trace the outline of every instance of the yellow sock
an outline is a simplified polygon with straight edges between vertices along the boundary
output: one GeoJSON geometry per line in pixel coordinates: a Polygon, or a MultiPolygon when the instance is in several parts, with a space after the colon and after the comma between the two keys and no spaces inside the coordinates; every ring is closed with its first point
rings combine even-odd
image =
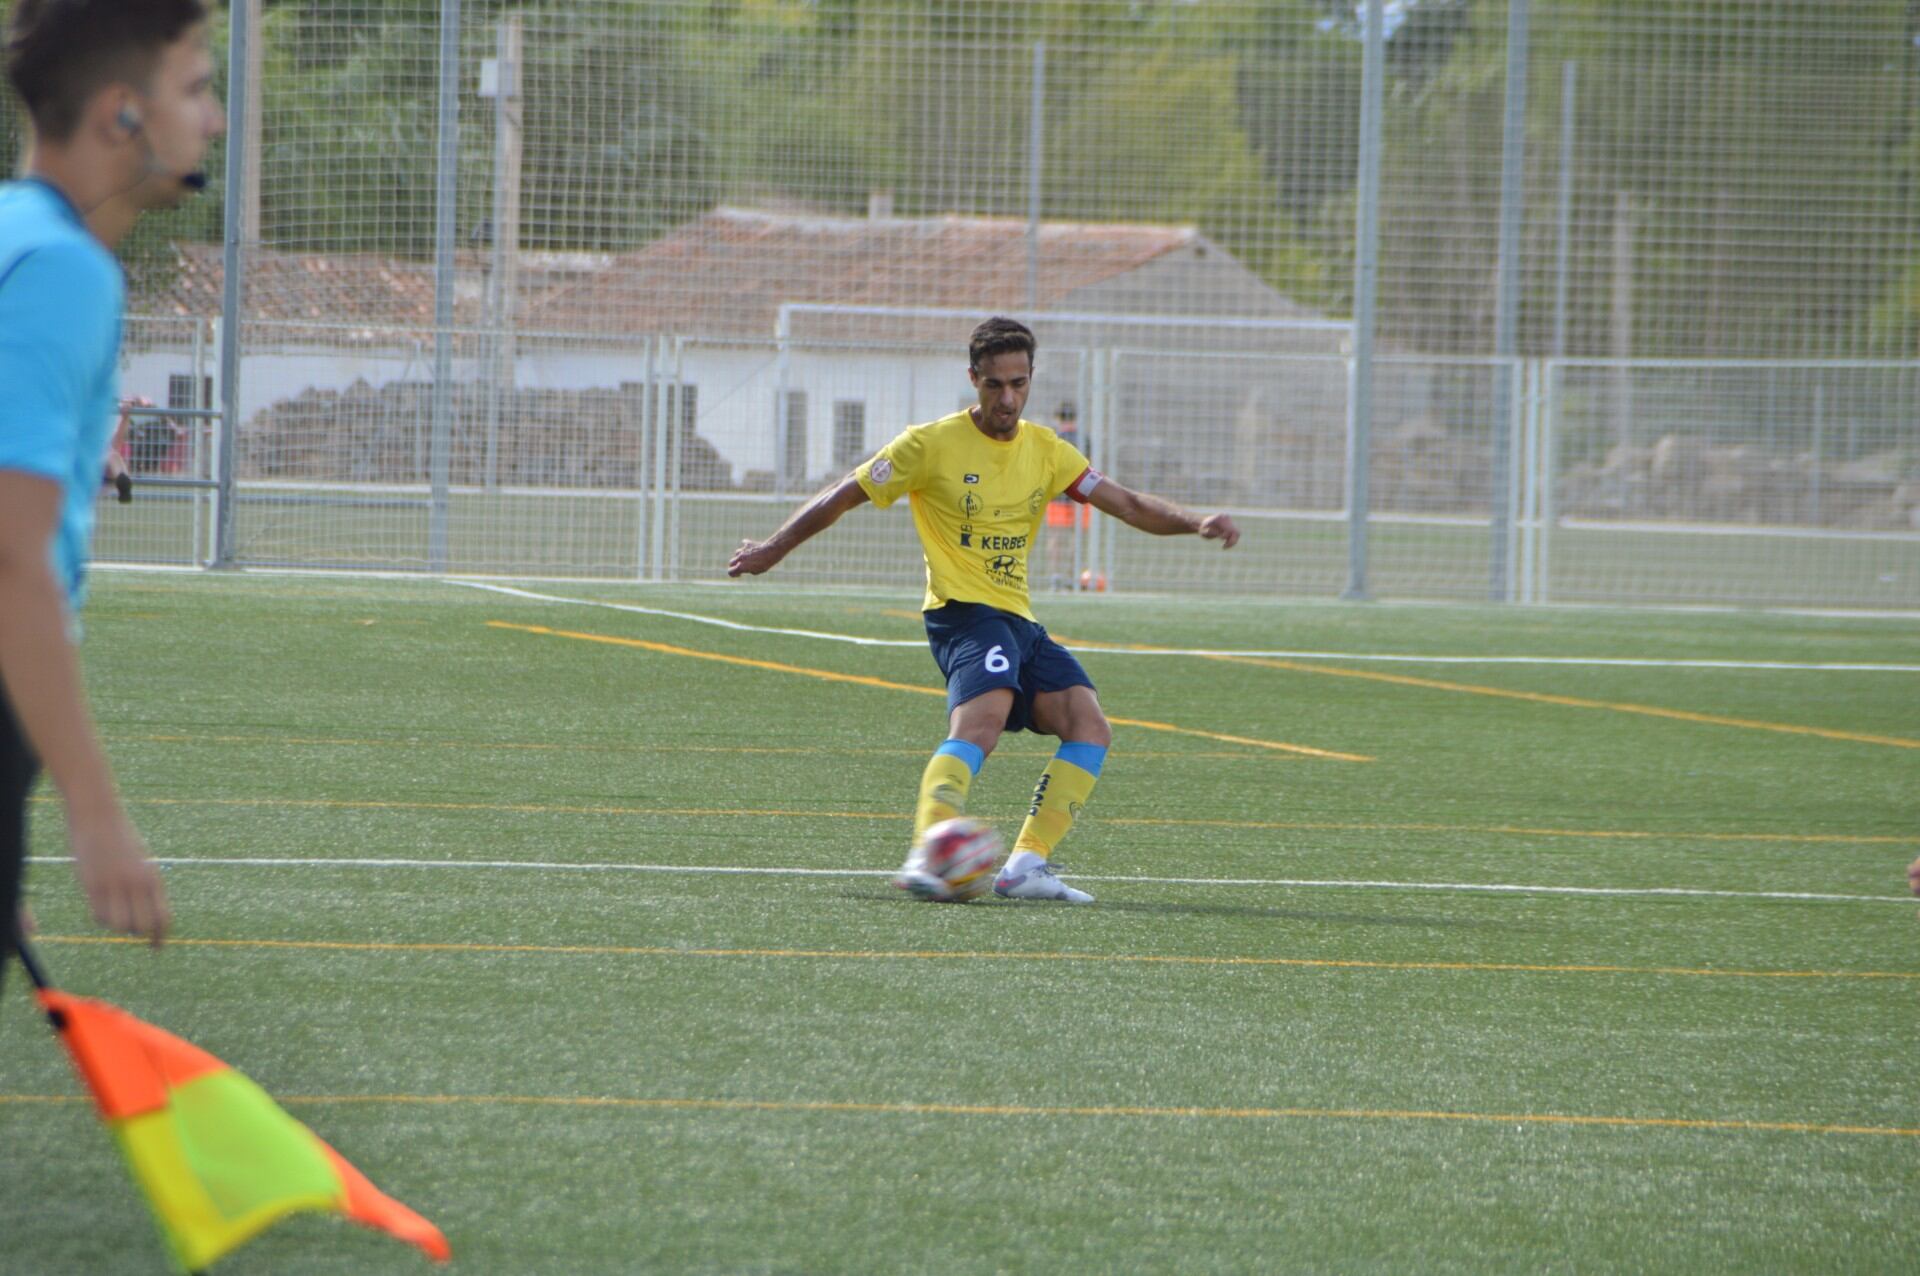
{"type": "Polygon", "coordinates": [[[963,741],[951,740],[944,743],[930,760],[923,774],[915,814],[913,840],[917,844],[926,830],[935,824],[963,813],[972,778],[984,756],[978,748],[963,741]]]}
{"type": "Polygon", "coordinates": [[[1016,840],[1014,852],[1027,851],[1048,858],[1070,829],[1093,790],[1104,749],[1098,750],[1100,756],[1082,757],[1094,763],[1093,770],[1067,759],[1068,750],[1093,751],[1095,746],[1067,744],[1047,765],[1036,787],[1033,804],[1016,840]]]}

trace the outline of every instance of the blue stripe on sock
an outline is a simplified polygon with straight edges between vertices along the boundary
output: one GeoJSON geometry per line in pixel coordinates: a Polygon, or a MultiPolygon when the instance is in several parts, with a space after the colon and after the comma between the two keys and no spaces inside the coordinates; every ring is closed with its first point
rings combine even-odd
{"type": "Polygon", "coordinates": [[[1056,751],[1055,757],[1072,764],[1098,778],[1108,751],[1106,747],[1084,742],[1063,742],[1056,751]]]}
{"type": "Polygon", "coordinates": [[[960,758],[969,768],[971,773],[977,775],[984,763],[985,753],[976,745],[964,740],[952,738],[943,742],[936,750],[936,755],[945,754],[960,758]]]}

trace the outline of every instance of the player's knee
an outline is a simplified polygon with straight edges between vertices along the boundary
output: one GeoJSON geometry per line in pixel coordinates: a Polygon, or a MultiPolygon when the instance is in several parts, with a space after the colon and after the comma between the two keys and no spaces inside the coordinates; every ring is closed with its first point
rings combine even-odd
{"type": "Polygon", "coordinates": [[[1094,745],[1104,749],[1111,747],[1112,736],[1110,726],[1103,713],[1096,707],[1088,714],[1082,716],[1075,726],[1074,740],[1094,745]]]}
{"type": "Polygon", "coordinates": [[[983,758],[992,754],[1002,733],[1000,728],[964,725],[950,733],[953,738],[963,740],[979,749],[983,758]]]}

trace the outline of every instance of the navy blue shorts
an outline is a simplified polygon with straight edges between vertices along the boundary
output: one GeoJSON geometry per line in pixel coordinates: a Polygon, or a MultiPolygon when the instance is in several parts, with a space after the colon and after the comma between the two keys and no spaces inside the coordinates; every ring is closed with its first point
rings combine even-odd
{"type": "Polygon", "coordinates": [[[1004,687],[1015,690],[1015,699],[1004,729],[1010,731],[1030,730],[1034,696],[1093,683],[1075,657],[1051,638],[1040,624],[982,603],[952,602],[922,614],[932,652],[947,680],[949,711],[991,690],[1004,687]]]}

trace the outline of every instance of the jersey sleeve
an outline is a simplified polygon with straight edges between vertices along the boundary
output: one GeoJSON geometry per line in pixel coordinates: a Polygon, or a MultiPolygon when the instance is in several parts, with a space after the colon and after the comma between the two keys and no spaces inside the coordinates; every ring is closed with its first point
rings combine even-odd
{"type": "Polygon", "coordinates": [[[72,473],[100,367],[112,354],[119,303],[118,282],[76,246],[54,244],[29,250],[0,283],[0,386],[7,387],[0,397],[0,467],[60,481],[72,473]]]}
{"type": "Polygon", "coordinates": [[[1065,495],[1080,503],[1086,503],[1092,491],[1102,481],[1102,476],[1092,468],[1084,454],[1072,443],[1055,435],[1055,441],[1050,496],[1065,495]]]}
{"type": "Polygon", "coordinates": [[[901,433],[855,471],[855,478],[875,506],[882,508],[890,506],[902,496],[925,485],[928,469],[925,430],[913,428],[901,433]]]}

